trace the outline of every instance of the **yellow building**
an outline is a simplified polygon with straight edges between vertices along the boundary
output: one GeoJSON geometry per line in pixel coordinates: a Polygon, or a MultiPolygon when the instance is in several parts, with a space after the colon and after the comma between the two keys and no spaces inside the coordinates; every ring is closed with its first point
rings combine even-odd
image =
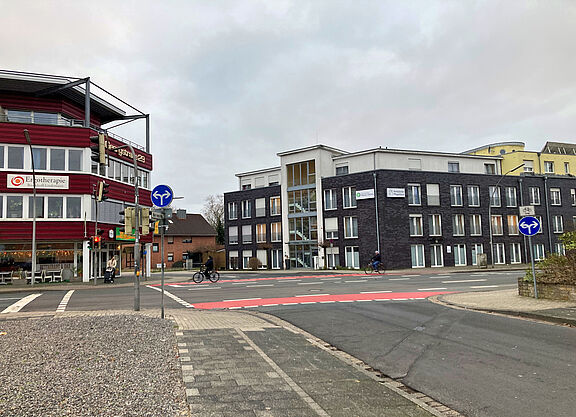
{"type": "Polygon", "coordinates": [[[524,142],[501,142],[487,145],[464,152],[466,154],[479,155],[502,156],[501,168],[503,174],[522,164],[525,164],[522,169],[510,173],[510,175],[519,175],[522,173],[527,173],[557,175],[576,175],[576,144],[555,142],[547,142],[541,152],[531,151],[526,151],[524,142]]]}

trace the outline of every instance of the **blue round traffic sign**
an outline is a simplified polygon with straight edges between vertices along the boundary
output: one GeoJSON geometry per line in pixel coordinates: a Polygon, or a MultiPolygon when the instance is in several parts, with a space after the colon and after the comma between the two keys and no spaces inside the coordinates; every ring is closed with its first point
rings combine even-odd
{"type": "Polygon", "coordinates": [[[169,186],[165,185],[158,185],[152,190],[151,195],[151,200],[153,204],[157,207],[163,207],[167,206],[172,202],[174,195],[172,190],[169,186]]]}
{"type": "Polygon", "coordinates": [[[541,225],[538,219],[531,216],[527,216],[522,218],[519,222],[518,227],[519,225],[519,231],[523,234],[527,236],[532,236],[539,232],[541,225]]]}

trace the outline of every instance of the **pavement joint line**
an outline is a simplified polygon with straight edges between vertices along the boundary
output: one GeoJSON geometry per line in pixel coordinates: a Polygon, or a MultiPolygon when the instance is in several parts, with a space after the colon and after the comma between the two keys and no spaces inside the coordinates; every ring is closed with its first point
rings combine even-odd
{"type": "Polygon", "coordinates": [[[320,416],[325,417],[329,417],[329,414],[318,404],[287,374],[261,349],[242,331],[239,329],[235,329],[239,334],[274,370],[310,407],[314,411],[320,416]]]}
{"type": "Polygon", "coordinates": [[[382,375],[379,371],[374,369],[366,364],[361,360],[333,346],[319,338],[309,333],[278,317],[264,313],[256,312],[251,312],[252,315],[262,318],[282,327],[289,331],[304,336],[309,343],[329,353],[334,357],[358,370],[373,380],[378,382],[437,417],[444,417],[448,416],[459,417],[464,417],[462,414],[438,402],[424,394],[408,387],[401,382],[382,375]],[[445,411],[438,410],[438,408],[430,405],[432,403],[438,404],[438,407],[446,407],[445,411]]]}
{"type": "Polygon", "coordinates": [[[59,305],[56,310],[57,313],[60,313],[65,311],[68,303],[71,297],[75,290],[69,290],[64,296],[59,304],[59,305]]]}
{"type": "Polygon", "coordinates": [[[41,296],[44,293],[35,293],[22,298],[18,301],[7,307],[2,311],[0,313],[1,314],[16,313],[20,311],[24,307],[35,299],[41,296]]]}

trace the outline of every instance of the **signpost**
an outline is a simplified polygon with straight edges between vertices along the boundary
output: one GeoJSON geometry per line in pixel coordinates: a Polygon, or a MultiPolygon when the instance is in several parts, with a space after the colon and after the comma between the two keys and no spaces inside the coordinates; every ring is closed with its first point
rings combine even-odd
{"type": "Polygon", "coordinates": [[[170,187],[166,185],[158,185],[151,191],[151,202],[157,207],[162,208],[161,210],[153,209],[151,218],[160,220],[161,252],[161,317],[163,320],[165,316],[164,301],[164,271],[165,267],[164,258],[164,232],[167,225],[166,224],[167,220],[172,217],[172,209],[166,208],[172,201],[174,197],[174,193],[170,187]]]}
{"type": "Polygon", "coordinates": [[[538,297],[536,279],[535,269],[534,262],[534,252],[532,242],[532,236],[539,232],[541,227],[540,223],[537,218],[531,216],[527,216],[522,218],[519,222],[519,230],[523,235],[528,236],[528,243],[530,248],[531,262],[531,266],[534,285],[534,293],[536,300],[538,297]]]}

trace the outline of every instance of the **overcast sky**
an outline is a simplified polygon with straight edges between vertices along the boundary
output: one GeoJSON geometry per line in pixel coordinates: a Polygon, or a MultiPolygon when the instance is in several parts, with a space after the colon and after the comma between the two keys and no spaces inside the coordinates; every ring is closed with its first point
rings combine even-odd
{"type": "MultiPolygon", "coordinates": [[[[531,0],[471,1],[300,0],[66,1],[0,0],[0,68],[5,69],[87,77],[151,116],[151,137],[154,162],[153,185],[164,183],[172,186],[176,194],[185,197],[177,205],[198,213],[206,196],[238,189],[236,173],[278,166],[278,152],[319,143],[350,151],[379,147],[457,152],[498,141],[524,141],[528,150],[540,150],[547,139],[574,142],[576,127],[576,1],[531,0]]],[[[117,132],[144,144],[144,124],[117,132]]]]}

